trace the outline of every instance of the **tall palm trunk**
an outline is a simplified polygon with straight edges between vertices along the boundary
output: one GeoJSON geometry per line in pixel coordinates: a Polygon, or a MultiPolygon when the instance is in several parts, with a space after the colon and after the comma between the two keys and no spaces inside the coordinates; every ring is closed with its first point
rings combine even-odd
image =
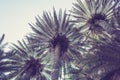
{"type": "Polygon", "coordinates": [[[54,57],[53,61],[54,59],[53,67],[52,76],[52,80],[58,80],[59,74],[59,69],[60,59],[59,61],[60,55],[59,57],[61,50],[61,49],[60,45],[56,45],[54,52],[54,56],[53,59],[54,57]]]}

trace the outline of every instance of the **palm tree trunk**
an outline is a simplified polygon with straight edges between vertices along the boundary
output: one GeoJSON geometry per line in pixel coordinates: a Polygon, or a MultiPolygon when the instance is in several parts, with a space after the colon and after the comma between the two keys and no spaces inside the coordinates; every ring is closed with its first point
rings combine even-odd
{"type": "Polygon", "coordinates": [[[61,51],[60,50],[60,45],[56,45],[54,52],[54,60],[53,58],[54,61],[53,66],[53,70],[51,76],[52,74],[52,80],[58,80],[59,74],[59,67],[60,61],[59,60],[60,56],[59,56],[61,51]]]}

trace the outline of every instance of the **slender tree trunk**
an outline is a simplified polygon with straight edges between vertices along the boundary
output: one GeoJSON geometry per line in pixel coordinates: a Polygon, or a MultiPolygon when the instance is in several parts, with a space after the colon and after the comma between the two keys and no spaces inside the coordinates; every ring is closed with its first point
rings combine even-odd
{"type": "Polygon", "coordinates": [[[58,80],[59,74],[59,67],[60,61],[59,60],[60,56],[59,56],[61,51],[60,50],[60,46],[58,45],[56,45],[54,52],[54,57],[53,70],[51,76],[52,74],[52,80],[58,80]]]}

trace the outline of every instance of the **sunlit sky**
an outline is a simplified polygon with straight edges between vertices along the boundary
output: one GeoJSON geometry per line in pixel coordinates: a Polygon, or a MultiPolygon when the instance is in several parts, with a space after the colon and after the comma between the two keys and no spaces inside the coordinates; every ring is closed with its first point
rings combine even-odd
{"type": "Polygon", "coordinates": [[[0,0],[0,37],[3,33],[5,34],[5,38],[4,42],[14,42],[14,43],[18,41],[16,40],[20,40],[23,39],[23,36],[32,31],[31,30],[31,29],[29,25],[27,24],[30,23],[34,23],[35,21],[35,16],[39,15],[40,16],[42,14],[43,10],[47,11],[51,11],[51,13],[54,5],[57,11],[60,7],[61,8],[64,10],[66,8],[68,10],[70,10],[72,6],[73,1],[76,1],[74,0],[0,0]]]}

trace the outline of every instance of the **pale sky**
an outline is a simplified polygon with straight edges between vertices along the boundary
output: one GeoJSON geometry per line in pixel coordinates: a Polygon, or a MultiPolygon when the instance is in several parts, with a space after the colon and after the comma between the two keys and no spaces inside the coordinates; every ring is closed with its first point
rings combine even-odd
{"type": "Polygon", "coordinates": [[[60,8],[62,8],[64,11],[65,7],[68,11],[69,10],[72,8],[72,4],[74,0],[0,0],[0,37],[3,33],[5,34],[5,38],[4,42],[12,42],[16,43],[18,41],[16,40],[21,40],[26,33],[31,32],[31,29],[29,25],[27,24],[30,23],[34,23],[35,21],[35,16],[40,15],[42,14],[43,10],[47,11],[51,11],[52,13],[53,6],[58,10],[60,8]]]}

